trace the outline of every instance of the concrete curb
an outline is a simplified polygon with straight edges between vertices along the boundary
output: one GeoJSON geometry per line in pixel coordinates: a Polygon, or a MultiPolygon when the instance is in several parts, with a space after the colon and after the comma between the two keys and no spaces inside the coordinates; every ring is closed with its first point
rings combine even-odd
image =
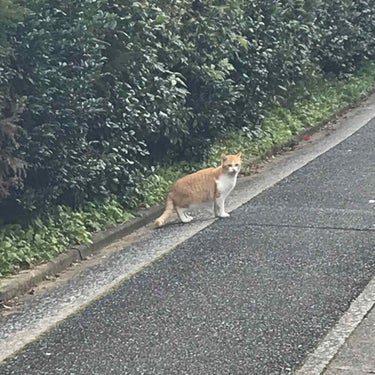
{"type": "MultiPolygon", "coordinates": [[[[128,222],[98,233],[92,237],[93,244],[85,244],[73,247],[62,253],[52,260],[33,269],[22,271],[20,273],[4,279],[0,281],[0,302],[5,302],[15,297],[28,292],[34,287],[49,276],[60,273],[74,263],[83,261],[88,257],[98,252],[111,243],[129,234],[147,224],[151,222],[161,214],[164,206],[158,205],[147,209],[143,209],[138,212],[138,217],[128,222]]],[[[293,146],[300,142],[304,136],[313,134],[321,130],[326,125],[342,115],[354,107],[358,106],[368,98],[375,90],[374,88],[365,98],[360,99],[349,105],[341,109],[326,119],[314,126],[307,127],[299,133],[283,144],[273,146],[271,150],[260,157],[251,160],[251,164],[260,164],[264,159],[282,152],[285,148],[293,146]]]]}
{"type": "Polygon", "coordinates": [[[163,207],[159,205],[148,209],[140,210],[136,218],[128,222],[98,233],[93,236],[92,244],[85,244],[73,247],[65,252],[60,254],[55,258],[47,263],[38,266],[33,269],[24,271],[0,281],[0,302],[5,302],[15,297],[28,292],[35,286],[49,276],[57,274],[61,272],[76,262],[80,262],[89,256],[98,252],[106,246],[115,241],[127,235],[151,222],[161,214],[163,207]]]}

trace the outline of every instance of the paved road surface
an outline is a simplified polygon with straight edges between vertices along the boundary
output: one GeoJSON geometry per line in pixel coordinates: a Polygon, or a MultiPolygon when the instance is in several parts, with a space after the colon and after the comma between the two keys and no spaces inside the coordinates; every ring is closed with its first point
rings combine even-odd
{"type": "MultiPolygon", "coordinates": [[[[0,373],[4,375],[63,374],[133,374],[237,374],[272,375],[293,373],[343,314],[373,276],[375,268],[375,209],[372,203],[375,191],[375,121],[372,121],[348,139],[233,212],[230,219],[217,221],[107,294],[64,321],[0,366],[0,373]]],[[[173,228],[167,227],[154,233],[161,243],[173,228]]]]}

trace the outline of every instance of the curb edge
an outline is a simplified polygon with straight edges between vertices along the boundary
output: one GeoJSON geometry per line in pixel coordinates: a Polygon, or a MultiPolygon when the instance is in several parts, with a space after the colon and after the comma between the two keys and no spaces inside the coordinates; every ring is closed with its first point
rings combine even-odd
{"type": "Polygon", "coordinates": [[[58,255],[53,259],[32,269],[27,270],[11,276],[1,281],[0,296],[0,302],[4,303],[15,297],[26,293],[47,277],[61,272],[76,262],[80,262],[86,259],[87,257],[96,253],[111,243],[127,235],[149,223],[162,213],[163,207],[160,205],[140,210],[137,217],[129,221],[93,235],[92,244],[84,244],[72,247],[66,251],[58,255]]]}

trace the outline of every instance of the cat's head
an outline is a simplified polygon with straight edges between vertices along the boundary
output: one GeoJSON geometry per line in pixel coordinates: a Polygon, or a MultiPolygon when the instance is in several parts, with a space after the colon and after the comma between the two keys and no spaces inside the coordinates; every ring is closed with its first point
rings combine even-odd
{"type": "Polygon", "coordinates": [[[228,173],[238,173],[241,167],[241,152],[238,153],[233,155],[227,155],[223,154],[221,157],[221,165],[224,171],[228,173]]]}

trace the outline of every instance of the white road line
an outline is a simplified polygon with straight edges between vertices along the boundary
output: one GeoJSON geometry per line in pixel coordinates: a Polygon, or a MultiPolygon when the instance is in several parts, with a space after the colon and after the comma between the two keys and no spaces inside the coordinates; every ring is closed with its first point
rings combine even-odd
{"type": "Polygon", "coordinates": [[[352,302],[349,308],[344,314],[333,329],[330,331],[320,343],[313,353],[308,356],[304,364],[294,375],[321,375],[343,345],[347,339],[361,322],[375,304],[375,276],[368,284],[361,294],[352,302]]]}

